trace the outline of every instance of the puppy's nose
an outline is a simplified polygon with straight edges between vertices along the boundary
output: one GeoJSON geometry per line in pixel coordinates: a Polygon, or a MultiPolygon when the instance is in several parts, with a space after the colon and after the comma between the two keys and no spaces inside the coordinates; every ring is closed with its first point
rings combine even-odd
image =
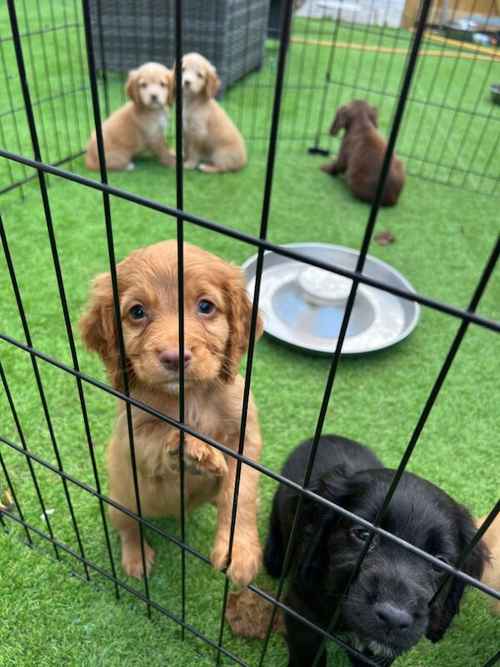
{"type": "Polygon", "coordinates": [[[376,604],[374,608],[375,613],[380,620],[386,625],[388,629],[397,630],[403,630],[409,627],[412,623],[412,617],[410,613],[388,602],[376,604]]]}
{"type": "MultiPolygon", "coordinates": [[[[167,369],[172,370],[179,370],[179,350],[165,350],[159,354],[159,360],[167,369]]],[[[190,361],[192,356],[189,351],[184,351],[184,367],[187,367],[190,361]]]]}
{"type": "Polygon", "coordinates": [[[189,80],[185,80],[184,79],[183,84],[185,87],[189,87],[190,86],[190,82],[189,80]]]}
{"type": "Polygon", "coordinates": [[[154,102],[158,101],[158,96],[155,94],[151,94],[151,101],[154,102]]]}

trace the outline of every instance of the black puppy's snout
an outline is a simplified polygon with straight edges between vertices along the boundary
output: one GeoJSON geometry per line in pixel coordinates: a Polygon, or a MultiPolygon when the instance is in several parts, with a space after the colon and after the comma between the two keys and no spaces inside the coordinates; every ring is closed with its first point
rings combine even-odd
{"type": "Polygon", "coordinates": [[[386,626],[390,630],[402,630],[406,629],[412,625],[413,619],[412,615],[407,611],[388,602],[380,603],[375,605],[374,610],[376,615],[386,626]]]}

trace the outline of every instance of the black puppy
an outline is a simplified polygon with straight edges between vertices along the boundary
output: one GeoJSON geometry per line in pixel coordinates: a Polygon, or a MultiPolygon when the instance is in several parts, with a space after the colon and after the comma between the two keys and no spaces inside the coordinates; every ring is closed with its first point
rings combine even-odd
{"type": "MultiPolygon", "coordinates": [[[[346,596],[343,591],[355,568],[358,557],[370,535],[370,531],[317,502],[305,499],[300,517],[289,581],[286,604],[325,630],[331,621],[333,610],[341,599],[340,615],[335,629],[347,635],[351,644],[369,658],[389,666],[395,658],[416,644],[424,634],[433,642],[440,640],[457,612],[465,584],[457,578],[430,608],[429,603],[443,578],[443,571],[386,538],[375,536],[360,571],[354,578],[346,596]]],[[[468,511],[436,486],[410,473],[404,473],[382,522],[382,528],[450,564],[455,564],[461,552],[474,536],[475,528],[468,511]]],[[[385,468],[366,447],[342,437],[332,435],[322,437],[319,443],[309,489],[371,522],[375,521],[395,472],[385,468]]],[[[274,498],[264,561],[270,575],[281,576],[286,547],[299,494],[281,484],[274,498]]],[[[321,642],[321,635],[285,613],[290,667],[306,667],[311,666],[321,642]]],[[[312,441],[308,440],[294,450],[283,467],[283,476],[302,484],[312,441]]],[[[475,578],[480,578],[486,557],[486,549],[479,543],[461,568],[475,578]]],[[[322,650],[317,666],[326,667],[326,651],[322,650]]],[[[366,664],[360,659],[349,656],[354,666],[366,664]]]]}

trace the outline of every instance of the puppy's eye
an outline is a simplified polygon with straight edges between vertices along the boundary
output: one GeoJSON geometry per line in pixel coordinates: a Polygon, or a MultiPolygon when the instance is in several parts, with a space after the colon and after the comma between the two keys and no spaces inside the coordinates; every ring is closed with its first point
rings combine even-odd
{"type": "Polygon", "coordinates": [[[202,79],[203,78],[203,74],[200,72],[198,72],[196,73],[198,78],[202,79]]]}
{"type": "Polygon", "coordinates": [[[147,87],[147,83],[145,82],[141,82],[139,85],[141,89],[143,89],[147,87]]]}
{"type": "Polygon", "coordinates": [[[358,541],[365,542],[370,538],[370,534],[371,534],[369,530],[364,528],[358,527],[359,528],[354,528],[351,530],[351,534],[354,538],[358,540],[358,541]]]}
{"type": "Polygon", "coordinates": [[[215,312],[216,307],[213,303],[206,299],[199,299],[197,306],[198,313],[205,316],[210,315],[215,312]]]}
{"type": "Polygon", "coordinates": [[[162,81],[161,80],[160,85],[163,89],[164,88],[166,87],[166,83],[162,81]]]}
{"type": "MultiPolygon", "coordinates": [[[[439,560],[448,565],[452,565],[449,559],[445,556],[440,554],[436,554],[433,556],[439,560]]],[[[442,569],[438,566],[433,564],[432,566],[433,568],[436,572],[444,574],[445,570],[442,569]]]]}
{"type": "Polygon", "coordinates": [[[144,307],[138,304],[136,304],[129,309],[129,313],[133,319],[138,320],[142,320],[145,316],[145,312],[144,307]]]}

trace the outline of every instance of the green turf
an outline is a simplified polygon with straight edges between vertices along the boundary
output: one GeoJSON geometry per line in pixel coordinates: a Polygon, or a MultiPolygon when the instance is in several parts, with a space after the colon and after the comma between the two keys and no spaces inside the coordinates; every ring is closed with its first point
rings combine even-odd
{"type": "MultiPolygon", "coordinates": [[[[0,665],[172,665],[211,664],[212,651],[188,633],[182,643],[178,626],[154,613],[152,622],[146,619],[143,605],[125,592],[116,603],[112,586],[94,573],[92,587],[69,575],[70,566],[82,575],[82,568],[62,552],[63,565],[53,564],[51,547],[38,538],[36,551],[21,545],[22,533],[9,523],[9,534],[0,534],[0,566],[2,623],[0,665]]],[[[498,232],[498,199],[409,177],[398,207],[380,212],[376,230],[389,229],[397,239],[392,246],[371,245],[370,252],[401,270],[421,293],[465,308],[498,232]]],[[[467,334],[408,468],[437,483],[478,515],[489,510],[498,496],[498,482],[491,462],[498,447],[498,419],[500,359],[497,335],[473,327],[467,334]]],[[[397,465],[459,325],[458,320],[425,309],[419,326],[408,340],[388,351],[341,361],[325,428],[369,443],[388,466],[397,465]]],[[[319,115],[321,95],[306,96],[290,87],[286,93],[268,234],[273,242],[319,241],[359,248],[369,208],[353,200],[341,183],[319,172],[320,159],[304,153],[319,115]]],[[[269,128],[270,84],[275,68],[276,48],[270,44],[266,68],[254,76],[261,87],[236,87],[224,98],[228,108],[254,141],[249,167],[239,174],[216,176],[193,173],[185,174],[185,208],[226,226],[254,234],[258,233],[265,175],[264,139],[269,128]]],[[[277,471],[293,445],[313,432],[329,365],[328,359],[306,356],[264,338],[257,347],[253,383],[265,444],[262,463],[277,471]]],[[[24,199],[16,191],[1,198],[3,217],[35,346],[60,360],[71,363],[39,192],[33,183],[24,188],[24,199]]],[[[108,267],[101,194],[51,177],[49,195],[72,324],[76,327],[92,276],[108,267]]],[[[461,613],[443,642],[435,646],[425,641],[397,663],[409,667],[468,667],[481,664],[497,649],[498,624],[489,616],[485,597],[469,590],[461,613]]],[[[95,485],[74,380],[48,364],[38,362],[65,471],[88,484],[95,485]]],[[[28,357],[21,351],[0,342],[0,352],[29,448],[57,466],[28,357]]],[[[111,205],[117,258],[123,257],[134,248],[176,235],[174,219],[114,198],[111,205]]],[[[193,557],[187,557],[187,622],[216,642],[224,578],[193,557]]],[[[112,174],[112,184],[167,204],[175,204],[175,173],[143,159],[134,173],[112,174]]],[[[153,600],[180,614],[180,561],[178,549],[151,534],[159,558],[150,582],[153,600]]],[[[98,502],[71,484],[70,493],[84,541],[85,555],[99,567],[109,569],[98,502]]],[[[36,463],[35,467],[56,536],[73,550],[78,550],[60,480],[36,463]]],[[[104,452],[114,419],[114,401],[86,384],[85,395],[102,483],[105,490],[104,452]]],[[[3,445],[0,449],[27,520],[40,529],[46,529],[24,458],[3,445]]],[[[254,252],[252,247],[186,224],[185,238],[238,264],[254,252]]],[[[24,339],[3,257],[0,261],[1,329],[14,338],[24,339]]],[[[313,47],[293,47],[288,83],[320,78],[314,59],[327,56],[313,47]]],[[[208,555],[215,521],[212,508],[202,508],[188,522],[188,543],[208,555]]],[[[402,136],[409,148],[419,127],[419,147],[431,143],[439,158],[443,136],[433,136],[432,124],[419,123],[418,107],[413,106],[402,136]]],[[[378,77],[373,86],[397,90],[403,58],[394,60],[386,78],[380,62],[366,57],[363,77],[373,64],[378,77]]],[[[255,666],[262,643],[234,638],[226,628],[224,646],[255,666]]],[[[484,316],[500,319],[500,277],[497,269],[479,309],[484,316]]],[[[20,444],[3,391],[0,395],[0,434],[20,444]]],[[[82,371],[105,380],[100,361],[86,352],[76,338],[82,371]]],[[[261,479],[260,527],[263,539],[274,483],[261,479]]],[[[343,80],[358,80],[358,61],[355,53],[335,70],[343,80]]],[[[279,637],[272,642],[266,665],[285,665],[285,646],[279,637]]],[[[493,139],[486,146],[476,142],[478,169],[487,162],[493,139]]],[[[5,126],[1,144],[16,151],[15,128],[5,126]]],[[[329,91],[328,108],[349,97],[351,90],[344,86],[338,101],[334,87],[329,91]]],[[[444,95],[450,76],[444,65],[434,89],[444,95]]],[[[457,114],[458,136],[470,135],[468,116],[457,114]]],[[[25,154],[31,155],[23,115],[18,115],[25,154]]],[[[433,71],[421,69],[417,83],[432,83],[433,71]]],[[[166,520],[158,524],[178,536],[177,522],[166,520]]],[[[88,107],[77,106],[83,135],[88,107]]],[[[120,83],[112,80],[112,102],[119,102],[120,83]]],[[[384,105],[382,128],[387,128],[391,104],[384,105]]],[[[69,166],[88,177],[80,158],[69,166]]],[[[119,547],[116,535],[112,534],[113,555],[119,561],[119,547]]],[[[323,37],[318,26],[310,29],[308,38],[323,37]]],[[[257,582],[269,588],[273,583],[262,574],[257,582]]],[[[40,52],[40,85],[46,84],[40,52]]],[[[42,2],[45,24],[53,19],[42,2]]],[[[47,124],[51,116],[47,106],[41,105],[47,124]]],[[[298,24],[297,33],[306,36],[307,26],[298,24]]],[[[47,53],[49,65],[54,65],[55,51],[47,53]]],[[[127,584],[142,590],[139,583],[127,579],[127,584]]],[[[82,145],[72,133],[75,150],[82,145]]],[[[58,137],[65,146],[64,131],[58,137]]]]}

